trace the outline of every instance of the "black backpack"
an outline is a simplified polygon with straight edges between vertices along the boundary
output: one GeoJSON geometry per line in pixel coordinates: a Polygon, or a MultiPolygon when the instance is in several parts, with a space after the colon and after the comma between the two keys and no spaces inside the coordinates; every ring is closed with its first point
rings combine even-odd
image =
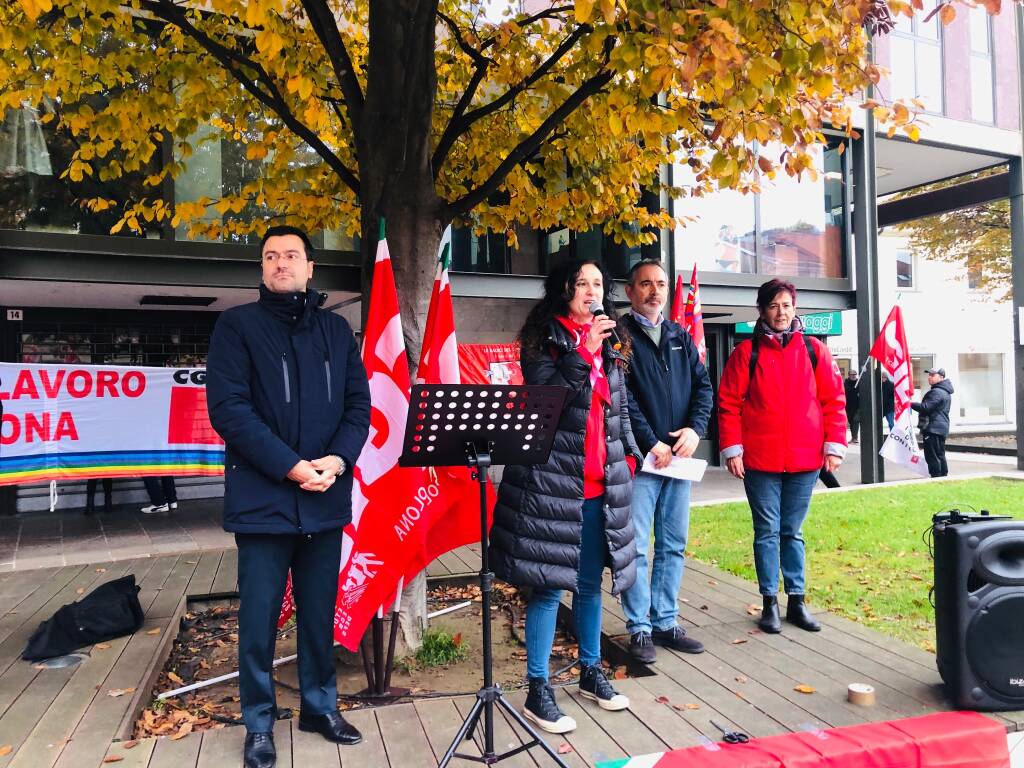
{"type": "MultiPolygon", "coordinates": [[[[759,352],[759,336],[755,334],[752,339],[752,348],[748,368],[748,391],[754,380],[755,373],[759,352]]],[[[816,370],[818,362],[818,357],[811,338],[805,334],[802,334],[803,341],[810,359],[813,374],[816,370]]]]}
{"type": "Polygon", "coordinates": [[[22,660],[37,661],[68,654],[76,649],[136,632],[144,623],[144,615],[138,596],[140,588],[136,585],[134,575],[130,575],[102,584],[80,600],[62,607],[49,619],[41,623],[32,635],[22,655],[22,660]]]}

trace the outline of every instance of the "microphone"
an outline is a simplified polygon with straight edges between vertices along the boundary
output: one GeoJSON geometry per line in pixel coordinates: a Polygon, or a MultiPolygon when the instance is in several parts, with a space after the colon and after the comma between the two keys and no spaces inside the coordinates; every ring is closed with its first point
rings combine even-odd
{"type": "MultiPolygon", "coordinates": [[[[595,317],[607,314],[600,302],[595,301],[590,305],[589,310],[595,317]]],[[[611,330],[612,348],[617,351],[622,348],[622,343],[617,334],[616,330],[613,327],[611,330]]]]}

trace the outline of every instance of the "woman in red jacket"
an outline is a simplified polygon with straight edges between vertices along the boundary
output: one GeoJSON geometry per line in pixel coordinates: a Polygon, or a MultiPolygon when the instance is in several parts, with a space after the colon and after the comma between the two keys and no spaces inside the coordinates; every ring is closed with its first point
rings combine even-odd
{"type": "Polygon", "coordinates": [[[805,554],[801,528],[809,507],[813,488],[822,467],[831,472],[838,468],[846,451],[845,397],[841,374],[824,343],[803,334],[803,324],[796,314],[796,289],[791,283],[775,278],[759,287],[757,299],[759,314],[752,340],[739,343],[730,356],[719,386],[719,420],[721,452],[731,474],[743,480],[753,519],[755,567],[764,604],[759,626],[764,632],[779,633],[781,625],[777,596],[780,565],[788,599],[786,619],[804,630],[817,631],[821,628],[804,604],[805,584],[805,554]]]}

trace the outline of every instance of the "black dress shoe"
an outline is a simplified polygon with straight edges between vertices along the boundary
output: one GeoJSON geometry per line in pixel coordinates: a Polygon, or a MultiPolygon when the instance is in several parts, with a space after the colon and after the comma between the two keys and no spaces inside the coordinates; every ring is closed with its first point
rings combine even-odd
{"type": "Polygon", "coordinates": [[[276,764],[276,751],[273,739],[273,734],[268,732],[253,732],[246,735],[244,747],[244,768],[273,768],[276,764]]]}
{"type": "Polygon", "coordinates": [[[318,715],[309,715],[300,713],[299,722],[299,730],[303,731],[320,733],[328,741],[344,745],[355,745],[362,741],[361,733],[352,725],[345,720],[339,711],[318,715]]]}
{"type": "Polygon", "coordinates": [[[804,595],[800,594],[794,594],[788,596],[786,617],[787,621],[806,631],[815,632],[820,631],[821,627],[819,623],[808,610],[804,601],[804,595]]]}
{"type": "Polygon", "coordinates": [[[702,643],[686,635],[685,631],[681,626],[676,626],[668,630],[653,630],[652,639],[655,644],[681,652],[693,654],[703,653],[705,649],[702,643]]]}
{"type": "Polygon", "coordinates": [[[758,622],[758,626],[764,633],[777,634],[781,632],[781,622],[778,603],[776,595],[767,595],[763,597],[763,608],[760,620],[758,622]]]}

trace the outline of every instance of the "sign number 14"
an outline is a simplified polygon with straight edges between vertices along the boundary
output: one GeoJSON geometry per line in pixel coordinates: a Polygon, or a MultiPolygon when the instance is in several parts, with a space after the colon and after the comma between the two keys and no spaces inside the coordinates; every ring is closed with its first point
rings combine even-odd
{"type": "Polygon", "coordinates": [[[23,321],[23,309],[7,309],[7,321],[23,321]]]}

